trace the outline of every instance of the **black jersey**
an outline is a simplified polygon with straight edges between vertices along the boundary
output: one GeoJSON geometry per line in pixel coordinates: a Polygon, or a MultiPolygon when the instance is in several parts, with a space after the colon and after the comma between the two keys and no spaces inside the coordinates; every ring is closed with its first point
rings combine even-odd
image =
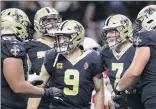
{"type": "Polygon", "coordinates": [[[111,85],[114,87],[115,84],[118,83],[121,78],[126,70],[128,69],[133,59],[135,52],[135,47],[131,44],[129,44],[126,48],[125,46],[125,50],[121,51],[123,52],[117,53],[114,51],[113,52],[108,48],[103,48],[100,52],[103,58],[103,60],[108,68],[109,72],[108,75],[110,79],[111,85]]]}
{"type": "MultiPolygon", "coordinates": [[[[142,91],[143,95],[142,93],[142,98],[143,102],[146,101],[155,96],[155,99],[156,97],[156,91],[155,93],[156,87],[156,30],[151,30],[153,31],[147,31],[138,33],[134,38],[134,45],[137,47],[150,47],[150,58],[143,71],[141,75],[142,91]]],[[[156,103],[156,99],[155,100],[152,101],[155,103],[156,103]]]]}
{"type": "Polygon", "coordinates": [[[152,84],[151,85],[155,84],[156,86],[156,66],[155,68],[156,64],[156,35],[155,37],[156,33],[156,30],[152,30],[152,31],[141,32],[136,35],[138,36],[135,36],[134,41],[134,45],[137,47],[146,47],[144,46],[150,47],[150,58],[146,66],[145,67],[141,76],[142,84],[142,86],[148,84],[148,85],[152,84]]]}
{"type": "Polygon", "coordinates": [[[66,57],[61,54],[59,54],[59,56],[54,49],[53,49],[46,52],[44,63],[46,69],[51,76],[52,86],[52,87],[56,87],[60,89],[62,89],[66,96],[66,100],[62,103],[58,103],[53,100],[51,106],[52,109],[90,109],[91,100],[92,92],[94,88],[93,77],[98,74],[101,73],[102,73],[100,69],[101,69],[101,63],[100,54],[97,52],[89,50],[84,53],[79,57],[74,60],[73,62],[69,61],[66,57]],[[58,55],[58,58],[56,58],[57,56],[58,55]],[[56,60],[56,65],[55,63],[56,60]]]}
{"type": "Polygon", "coordinates": [[[42,66],[45,53],[47,50],[51,49],[51,47],[46,44],[41,42],[42,41],[35,40],[32,40],[25,42],[25,46],[27,54],[28,54],[28,58],[30,59],[32,66],[31,64],[31,69],[29,73],[31,74],[36,73],[38,76],[39,74],[41,69],[41,65],[42,66]]]}
{"type": "Polygon", "coordinates": [[[4,105],[9,108],[10,107],[14,108],[15,109],[22,109],[26,108],[27,100],[28,99],[24,97],[19,94],[14,93],[7,82],[4,76],[3,71],[3,61],[7,58],[13,57],[14,58],[19,58],[23,60],[23,64],[25,59],[26,54],[24,46],[21,42],[15,39],[9,38],[5,38],[5,37],[1,39],[1,73],[2,71],[1,80],[1,105],[4,105]]]}
{"type": "MultiPolygon", "coordinates": [[[[127,69],[128,69],[131,64],[132,61],[135,53],[135,48],[132,43],[131,43],[124,48],[122,52],[118,53],[117,53],[114,51],[112,51],[108,48],[102,48],[100,51],[100,52],[102,56],[103,62],[107,67],[109,71],[108,76],[110,80],[111,84],[113,87],[113,89],[122,77],[127,69]]],[[[127,93],[123,100],[121,96],[121,98],[118,102],[120,105],[121,106],[115,109],[129,109],[127,108],[134,109],[143,109],[141,101],[140,92],[140,81],[138,80],[133,86],[128,89],[128,91],[133,92],[133,95],[132,93],[128,95],[127,93]],[[134,92],[138,92],[139,93],[134,93],[134,92]]]]}

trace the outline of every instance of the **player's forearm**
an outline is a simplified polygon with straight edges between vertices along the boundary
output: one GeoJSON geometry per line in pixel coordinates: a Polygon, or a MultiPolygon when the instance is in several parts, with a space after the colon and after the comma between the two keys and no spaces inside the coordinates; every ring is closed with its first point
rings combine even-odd
{"type": "Polygon", "coordinates": [[[41,99],[42,98],[29,98],[28,101],[27,105],[27,109],[37,109],[40,103],[41,99]]]}
{"type": "Polygon", "coordinates": [[[119,91],[122,91],[127,89],[133,85],[136,81],[137,80],[139,75],[135,75],[134,73],[136,73],[132,71],[134,70],[128,69],[124,75],[119,82],[117,87],[115,88],[119,91]]]}
{"type": "Polygon", "coordinates": [[[96,75],[93,79],[95,87],[96,92],[95,105],[95,109],[103,109],[104,103],[104,88],[103,79],[103,75],[101,74],[97,74],[99,75],[96,75]]]}
{"type": "Polygon", "coordinates": [[[135,83],[135,82],[139,76],[140,76],[144,69],[146,65],[150,58],[150,48],[148,47],[137,47],[136,49],[134,58],[130,66],[124,74],[124,75],[120,81],[117,87],[115,88],[119,91],[121,91],[126,89],[135,83]]]}
{"type": "Polygon", "coordinates": [[[39,88],[35,86],[32,85],[26,81],[19,83],[17,88],[16,86],[15,92],[18,93],[25,94],[29,94],[32,95],[30,94],[34,95],[33,94],[37,96],[41,96],[40,97],[44,95],[44,89],[43,88],[39,88]]]}
{"type": "Polygon", "coordinates": [[[95,109],[103,109],[104,105],[104,94],[102,90],[96,93],[95,104],[95,109]]]}

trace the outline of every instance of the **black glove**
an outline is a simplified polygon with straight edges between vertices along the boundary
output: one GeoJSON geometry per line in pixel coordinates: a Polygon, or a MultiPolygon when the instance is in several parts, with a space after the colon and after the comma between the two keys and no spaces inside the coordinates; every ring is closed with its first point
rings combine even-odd
{"type": "Polygon", "coordinates": [[[31,84],[35,86],[43,84],[43,80],[34,80],[30,82],[31,84]]]}
{"type": "MultiPolygon", "coordinates": [[[[117,95],[121,95],[125,93],[125,91],[119,91],[115,88],[117,87],[114,88],[114,93],[117,95]]],[[[116,86],[117,86],[117,85],[116,84],[116,86]]]]}
{"type": "Polygon", "coordinates": [[[56,99],[63,101],[65,100],[65,95],[62,90],[55,87],[50,87],[52,88],[44,88],[45,94],[43,95],[47,96],[51,96],[56,99]]]}
{"type": "Polygon", "coordinates": [[[114,90],[111,95],[111,100],[112,98],[113,103],[117,109],[118,108],[119,108],[121,103],[124,102],[126,102],[127,98],[125,91],[118,91],[116,88],[118,84],[116,84],[114,90]]]}

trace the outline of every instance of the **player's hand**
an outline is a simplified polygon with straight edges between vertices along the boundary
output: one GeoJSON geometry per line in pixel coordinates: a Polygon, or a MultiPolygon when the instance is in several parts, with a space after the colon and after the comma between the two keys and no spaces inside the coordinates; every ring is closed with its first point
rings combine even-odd
{"type": "Polygon", "coordinates": [[[104,100],[105,98],[104,106],[105,104],[105,108],[103,109],[114,109],[114,105],[111,99],[111,94],[106,88],[104,91],[105,96],[104,100]]]}
{"type": "Polygon", "coordinates": [[[31,83],[31,84],[35,86],[43,84],[43,80],[34,80],[29,82],[31,83]]]}
{"type": "Polygon", "coordinates": [[[120,107],[120,103],[121,99],[124,99],[123,95],[118,95],[113,92],[112,91],[111,98],[113,103],[115,107],[118,107],[116,108],[120,107]]]}
{"type": "Polygon", "coordinates": [[[45,93],[45,96],[51,96],[55,99],[59,100],[64,101],[65,97],[65,95],[62,90],[55,87],[50,87],[52,88],[46,88],[44,89],[45,93]]]}
{"type": "Polygon", "coordinates": [[[128,94],[127,93],[123,93],[119,94],[119,95],[114,92],[113,92],[111,96],[112,101],[113,103],[116,108],[120,108],[120,104],[124,104],[125,103],[126,104],[128,102],[127,97],[128,94]]]}
{"type": "Polygon", "coordinates": [[[116,108],[119,108],[120,107],[120,103],[123,102],[125,102],[126,98],[126,97],[125,93],[126,95],[125,91],[118,91],[116,88],[118,84],[116,84],[114,90],[111,95],[111,98],[113,103],[116,108]]]}
{"type": "Polygon", "coordinates": [[[105,104],[105,108],[108,109],[115,109],[114,105],[112,101],[113,100],[108,100],[108,104],[105,104]]]}

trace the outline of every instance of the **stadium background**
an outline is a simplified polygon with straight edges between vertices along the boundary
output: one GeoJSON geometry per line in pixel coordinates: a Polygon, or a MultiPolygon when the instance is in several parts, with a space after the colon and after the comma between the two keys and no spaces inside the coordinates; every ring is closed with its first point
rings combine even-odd
{"type": "MultiPolygon", "coordinates": [[[[114,14],[121,14],[125,15],[130,18],[133,23],[138,13],[141,9],[147,5],[152,4],[156,4],[156,1],[43,1],[1,1],[1,10],[8,8],[18,8],[23,10],[29,17],[32,24],[33,24],[33,19],[36,12],[36,11],[42,7],[49,6],[54,8],[59,11],[63,19],[63,20],[70,19],[76,20],[82,23],[86,29],[86,37],[90,37],[94,39],[101,45],[102,45],[101,37],[101,29],[103,25],[105,20],[109,15],[114,14]]],[[[34,38],[38,37],[35,34],[34,33],[34,38]]]]}

